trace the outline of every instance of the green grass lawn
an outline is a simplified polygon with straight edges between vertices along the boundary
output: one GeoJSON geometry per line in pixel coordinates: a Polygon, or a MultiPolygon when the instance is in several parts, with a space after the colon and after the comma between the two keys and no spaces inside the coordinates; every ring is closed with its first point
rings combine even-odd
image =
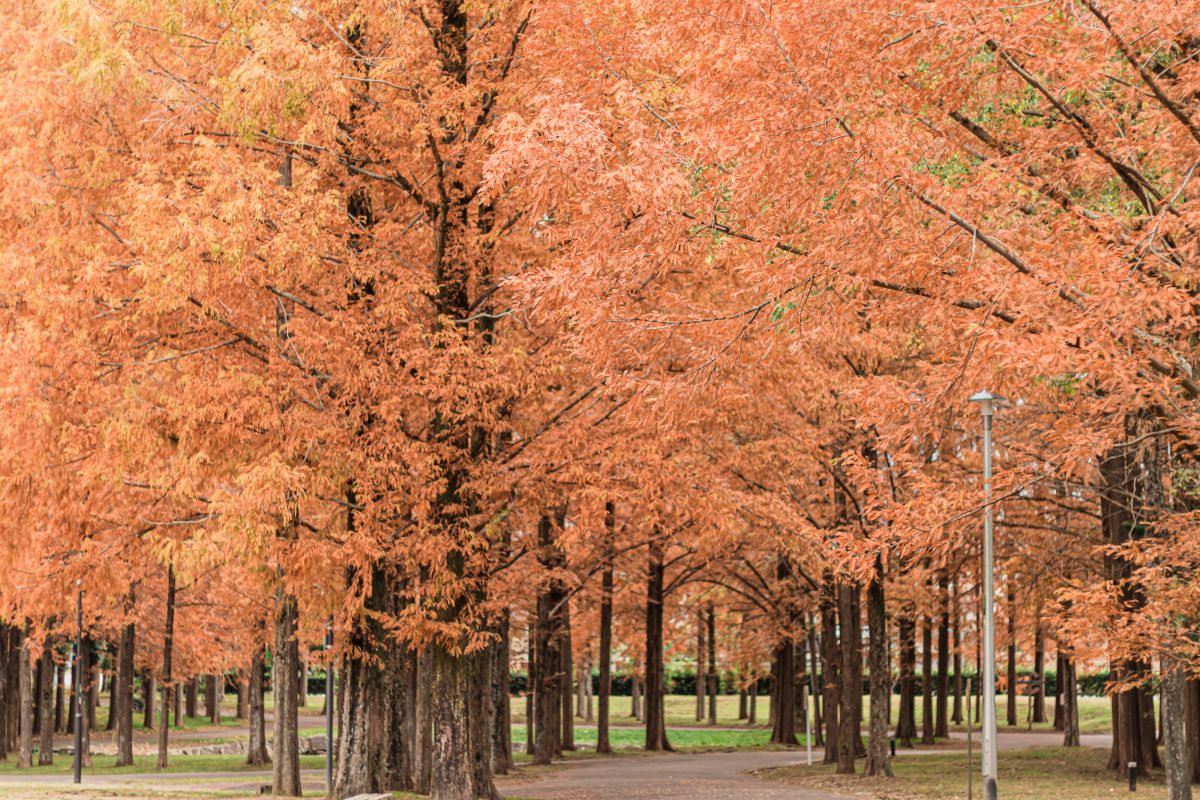
{"type": "MultiPolygon", "coordinates": [[[[1111,701],[1105,697],[1080,697],[1080,733],[1105,733],[1111,730],[1111,701]]],[[[665,700],[667,726],[688,726],[703,725],[707,722],[697,722],[695,715],[695,697],[690,695],[668,695],[665,700]]],[[[717,722],[719,726],[746,727],[746,721],[737,719],[739,697],[733,695],[718,696],[718,709],[717,722]]],[[[630,697],[613,697],[610,706],[610,725],[639,724],[630,715],[630,697]]],[[[759,696],[757,703],[756,715],[758,724],[765,725],[769,719],[770,696],[759,696]]],[[[1006,728],[1007,695],[996,695],[997,720],[1002,730],[1006,728]]],[[[1026,715],[1028,707],[1028,697],[1018,697],[1018,730],[1027,730],[1026,715]]],[[[525,697],[514,697],[512,701],[513,722],[524,722],[525,697]]],[[[1051,697],[1046,704],[1047,716],[1051,722],[1034,724],[1031,730],[1052,731],[1053,701],[1051,697]]],[[[899,706],[899,695],[892,695],[892,725],[894,725],[899,706]]],[[[918,731],[923,721],[922,703],[918,695],[916,706],[918,731]]],[[[864,697],[864,726],[869,716],[869,698],[864,697]]],[[[976,728],[975,716],[972,708],[972,719],[976,728]]],[[[957,726],[957,730],[965,730],[964,726],[957,726]]]]}
{"type": "MultiPolygon", "coordinates": [[[[696,750],[762,747],[768,744],[769,731],[762,728],[731,729],[719,727],[701,730],[672,728],[668,725],[668,738],[673,747],[682,750],[696,750]]],[[[645,740],[643,728],[610,727],[610,743],[616,749],[628,749],[641,748],[645,740]]],[[[573,738],[577,744],[595,747],[597,730],[594,726],[576,725],[573,738]]],[[[526,742],[526,729],[523,724],[512,726],[513,743],[522,743],[526,742]]]]}
{"type": "MultiPolygon", "coordinates": [[[[244,755],[170,755],[166,772],[225,772],[262,770],[264,767],[252,767],[246,764],[244,755]]],[[[115,767],[115,756],[93,756],[94,767],[83,769],[84,775],[97,775],[135,773],[153,773],[158,771],[156,767],[157,759],[156,754],[134,756],[134,765],[115,767]]],[[[72,769],[71,755],[57,754],[54,764],[22,770],[16,769],[16,759],[12,757],[0,762],[0,774],[6,775],[69,774],[72,769]]],[[[301,767],[315,769],[324,767],[324,756],[300,756],[301,767]]]]}
{"type": "MultiPolygon", "coordinates": [[[[1006,800],[1085,800],[1129,794],[1124,778],[1116,778],[1107,768],[1108,749],[1100,748],[1034,748],[998,752],[998,795],[1006,800]]],[[[956,800],[967,797],[967,763],[965,750],[947,754],[900,756],[892,762],[897,777],[893,779],[834,775],[832,765],[794,766],[759,771],[758,776],[862,796],[886,797],[890,800],[956,800]]],[[[1136,797],[1148,800],[1159,800],[1166,795],[1160,770],[1149,778],[1139,781],[1136,797]]],[[[973,797],[982,797],[977,750],[972,765],[973,797]]]]}

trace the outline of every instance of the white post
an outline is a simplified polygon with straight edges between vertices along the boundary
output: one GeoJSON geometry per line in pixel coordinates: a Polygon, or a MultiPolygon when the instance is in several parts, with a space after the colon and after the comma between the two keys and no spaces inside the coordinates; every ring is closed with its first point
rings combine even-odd
{"type": "Polygon", "coordinates": [[[811,703],[807,695],[807,682],[801,684],[802,701],[805,711],[805,718],[807,765],[811,766],[813,762],[812,751],[812,739],[813,735],[812,722],[812,714],[811,703]]]}
{"type": "Polygon", "coordinates": [[[983,548],[983,613],[984,631],[981,697],[982,701],[982,770],[986,800],[995,800],[997,796],[997,758],[995,692],[995,649],[993,519],[991,504],[993,404],[998,398],[985,390],[970,397],[971,402],[979,402],[983,425],[983,471],[984,493],[983,548]]]}

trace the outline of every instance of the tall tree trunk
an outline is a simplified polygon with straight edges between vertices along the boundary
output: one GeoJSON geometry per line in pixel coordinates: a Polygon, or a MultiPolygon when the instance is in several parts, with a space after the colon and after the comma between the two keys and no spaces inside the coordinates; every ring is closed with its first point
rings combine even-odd
{"type": "MultiPolygon", "coordinates": [[[[842,677],[840,719],[841,724],[838,743],[836,773],[841,774],[854,774],[859,737],[858,700],[855,695],[861,696],[861,683],[857,688],[853,685],[855,674],[855,652],[860,646],[858,631],[853,629],[853,624],[843,624],[840,629],[841,673],[842,677]]],[[[847,581],[839,587],[839,617],[844,621],[852,621],[854,617],[854,594],[858,589],[847,581]]]]}
{"type": "Polygon", "coordinates": [[[274,706],[272,794],[285,796],[301,796],[299,764],[297,691],[296,687],[298,652],[296,640],[297,614],[296,599],[280,586],[277,590],[275,625],[275,645],[272,664],[272,677],[274,706]]]}
{"type": "Polygon", "coordinates": [[[180,727],[183,723],[184,714],[183,713],[183,691],[181,686],[177,684],[172,690],[173,706],[174,727],[180,727]]]}
{"type": "Polygon", "coordinates": [[[1053,729],[1057,731],[1063,731],[1065,726],[1063,703],[1063,692],[1065,667],[1061,641],[1057,645],[1055,676],[1055,699],[1053,729]]]}
{"type": "Polygon", "coordinates": [[[533,753],[536,738],[535,727],[536,710],[535,705],[535,689],[538,679],[536,660],[537,641],[534,624],[526,625],[527,656],[526,705],[526,730],[525,751],[528,755],[533,753]]]}
{"type": "Polygon", "coordinates": [[[949,691],[950,669],[950,621],[948,587],[948,583],[943,575],[939,584],[939,593],[941,608],[937,639],[936,717],[934,731],[934,737],[949,738],[949,691]]]}
{"type": "Polygon", "coordinates": [[[1007,695],[1006,699],[1007,725],[1011,727],[1018,725],[1018,715],[1017,706],[1018,694],[1017,671],[1016,622],[1016,607],[1014,594],[1010,591],[1008,595],[1007,612],[1007,695]]]}
{"type": "Polygon", "coordinates": [[[706,675],[705,662],[705,646],[706,628],[703,610],[697,609],[696,616],[696,625],[695,682],[695,718],[697,722],[703,721],[705,714],[706,675]]]}
{"type": "Polygon", "coordinates": [[[652,541],[649,547],[645,641],[646,647],[645,732],[645,747],[646,751],[673,750],[667,738],[665,723],[663,641],[664,593],[664,566],[661,545],[656,541],[652,541]]]}
{"type": "MultiPolygon", "coordinates": [[[[413,748],[415,771],[413,784],[415,793],[428,794],[431,788],[433,756],[433,653],[431,648],[426,648],[423,652],[419,653],[416,660],[417,674],[417,687],[415,723],[416,735],[413,748]]],[[[342,695],[346,692],[344,677],[340,683],[342,695]]]]}
{"type": "Polygon", "coordinates": [[[165,769],[168,765],[168,749],[169,715],[172,704],[172,666],[176,581],[172,563],[168,563],[166,600],[166,615],[164,633],[162,679],[161,678],[162,693],[157,764],[158,769],[165,769]]]}
{"type": "Polygon", "coordinates": [[[186,683],[185,702],[185,715],[190,718],[196,718],[198,711],[198,690],[199,682],[197,677],[193,677],[186,683]]]}
{"type": "Polygon", "coordinates": [[[613,573],[613,540],[615,525],[615,504],[609,500],[605,506],[605,523],[606,533],[605,560],[601,578],[601,598],[599,628],[599,687],[597,727],[597,752],[603,754],[613,752],[609,740],[609,708],[611,691],[612,630],[614,574],[613,573]]]}
{"type": "Polygon", "coordinates": [[[888,636],[882,558],[877,556],[874,576],[867,588],[867,602],[869,637],[868,651],[868,662],[870,677],[869,733],[864,774],[868,776],[893,776],[888,749],[888,713],[892,682],[887,648],[888,636]]]}
{"type": "MultiPolygon", "coordinates": [[[[118,655],[118,667],[113,697],[118,702],[115,709],[110,708],[110,715],[116,715],[117,766],[133,765],[133,693],[134,671],[135,626],[132,621],[123,626],[118,655]]],[[[131,590],[129,604],[133,604],[133,595],[131,590]]]]}
{"type": "Polygon", "coordinates": [[[743,685],[739,687],[738,710],[737,721],[742,721],[747,719],[748,713],[747,704],[748,706],[748,693],[746,687],[743,685]]]}
{"type": "Polygon", "coordinates": [[[561,750],[572,751],[576,749],[574,739],[574,718],[572,712],[573,689],[572,684],[574,670],[573,647],[571,632],[570,607],[569,595],[564,595],[561,605],[561,621],[562,641],[560,673],[561,679],[560,688],[562,695],[560,707],[561,719],[561,750]]]}
{"type": "Polygon", "coordinates": [[[144,670],[143,675],[142,691],[143,697],[143,730],[154,730],[154,719],[156,707],[157,681],[151,670],[144,670]]]}
{"type": "Polygon", "coordinates": [[[432,800],[462,800],[473,797],[474,774],[468,715],[468,694],[471,690],[467,659],[453,654],[439,643],[431,646],[433,699],[432,710],[434,728],[433,751],[433,768],[430,787],[432,800]]]}
{"type": "Polygon", "coordinates": [[[20,636],[19,657],[19,721],[18,768],[32,768],[34,710],[34,697],[35,687],[33,686],[28,635],[28,624],[20,636]]]}
{"type": "Polygon", "coordinates": [[[749,699],[747,721],[748,726],[756,724],[756,710],[758,691],[758,680],[756,677],[751,683],[749,689],[749,699]]]}
{"type": "Polygon", "coordinates": [[[80,696],[77,700],[82,700],[85,705],[81,712],[81,746],[80,750],[82,767],[93,767],[90,743],[91,725],[88,720],[89,698],[95,697],[96,669],[95,671],[96,653],[95,644],[89,635],[83,635],[80,652],[77,657],[77,667],[80,671],[80,696]]]}
{"type": "Polygon", "coordinates": [[[818,649],[818,638],[816,634],[816,627],[810,617],[807,621],[808,633],[807,635],[811,672],[808,684],[810,689],[810,694],[813,711],[813,723],[810,735],[813,739],[813,747],[824,747],[825,743],[824,736],[823,707],[823,690],[820,681],[820,653],[818,649]]]}
{"type": "Polygon", "coordinates": [[[1167,800],[1191,800],[1192,796],[1186,732],[1186,713],[1187,697],[1186,676],[1182,665],[1167,663],[1162,670],[1162,689],[1161,698],[1163,717],[1164,768],[1167,787],[1167,800]]]}
{"type": "Polygon", "coordinates": [[[53,763],[53,713],[54,671],[53,650],[50,638],[46,637],[44,642],[39,673],[39,732],[40,736],[38,765],[48,765],[53,763]]]}
{"type": "MultiPolygon", "coordinates": [[[[69,690],[67,683],[67,670],[65,665],[55,665],[54,672],[54,722],[53,731],[59,733],[66,732],[73,732],[73,725],[71,730],[67,731],[67,719],[73,720],[73,712],[69,715],[64,715],[65,710],[64,705],[68,700],[69,690]]],[[[71,706],[75,698],[71,697],[70,702],[71,706]]]]}
{"type": "Polygon", "coordinates": [[[222,692],[222,677],[216,674],[205,675],[205,714],[212,724],[220,724],[220,704],[222,692]]]}
{"type": "Polygon", "coordinates": [[[1185,713],[1185,730],[1187,742],[1190,776],[1191,783],[1200,783],[1200,679],[1188,677],[1186,681],[1185,713]]]}
{"type": "Polygon", "coordinates": [[[1043,628],[1039,619],[1035,634],[1034,690],[1032,722],[1037,723],[1044,723],[1046,719],[1045,692],[1045,641],[1043,628]]]}
{"type": "Polygon", "coordinates": [[[644,679],[635,673],[632,677],[631,682],[631,690],[630,717],[638,721],[643,721],[644,714],[643,709],[642,698],[644,683],[644,679]]]}
{"type": "Polygon", "coordinates": [[[515,767],[513,757],[511,735],[511,702],[509,681],[510,671],[510,621],[509,612],[505,608],[496,627],[497,639],[489,650],[493,657],[491,688],[492,693],[493,725],[491,738],[492,748],[492,770],[494,774],[505,775],[515,767]]]}
{"type": "MultiPolygon", "coordinates": [[[[264,648],[258,647],[255,651],[251,661],[248,692],[249,712],[249,743],[247,753],[247,765],[263,766],[271,762],[268,753],[265,720],[264,648]]],[[[192,681],[189,686],[194,687],[196,682],[192,681]]]]}
{"type": "MultiPolygon", "coordinates": [[[[707,627],[708,661],[707,677],[708,685],[708,724],[717,725],[717,697],[719,690],[719,676],[717,670],[717,654],[715,634],[715,612],[711,602],[707,609],[707,627]]],[[[800,666],[803,672],[803,661],[800,666]]]]}
{"type": "Polygon", "coordinates": [[[825,577],[820,601],[822,623],[821,652],[823,684],[822,689],[826,732],[825,737],[824,764],[837,764],[840,735],[841,681],[840,654],[838,646],[837,625],[837,590],[830,576],[825,577]]]}
{"type": "Polygon", "coordinates": [[[932,649],[932,623],[930,617],[924,616],[922,626],[922,678],[921,682],[922,692],[922,728],[921,745],[932,745],[936,743],[934,735],[934,721],[933,689],[934,683],[932,649]]]}
{"type": "Polygon", "coordinates": [[[915,667],[916,663],[915,624],[909,608],[902,611],[898,621],[899,651],[898,655],[900,696],[898,718],[895,737],[902,747],[910,748],[914,746],[914,740],[916,736],[915,711],[915,667]]]}
{"type": "MultiPolygon", "coordinates": [[[[248,719],[248,679],[244,671],[239,669],[236,674],[236,710],[235,714],[237,719],[242,720],[248,719]]],[[[329,694],[327,690],[325,698],[325,708],[322,709],[322,714],[328,713],[328,706],[329,694]]]]}
{"type": "Polygon", "coordinates": [[[11,709],[19,704],[19,700],[16,694],[11,690],[11,655],[13,626],[0,622],[0,760],[7,760],[10,749],[11,733],[10,729],[11,709]]]}
{"type": "MultiPolygon", "coordinates": [[[[566,599],[566,592],[559,579],[552,577],[537,599],[535,710],[537,716],[534,763],[547,764],[562,751],[562,703],[563,699],[561,667],[563,663],[562,612],[566,599]]],[[[539,521],[539,563],[548,571],[559,569],[563,564],[563,553],[556,543],[551,518],[544,514],[539,521]]]]}
{"type": "Polygon", "coordinates": [[[961,626],[957,602],[954,602],[953,611],[953,663],[954,673],[953,696],[953,710],[950,720],[956,724],[963,724],[963,701],[964,683],[962,667],[963,663],[961,648],[962,644],[961,626]]]}
{"type": "Polygon", "coordinates": [[[796,744],[795,699],[795,648],[789,640],[785,639],[777,644],[774,650],[772,672],[772,732],[770,740],[771,744],[792,745],[796,744]]]}

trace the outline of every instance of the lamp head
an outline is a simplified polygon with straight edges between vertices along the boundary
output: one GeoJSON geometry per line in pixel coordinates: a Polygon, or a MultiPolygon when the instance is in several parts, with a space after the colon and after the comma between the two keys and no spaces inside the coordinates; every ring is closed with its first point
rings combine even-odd
{"type": "Polygon", "coordinates": [[[979,403],[982,416],[991,416],[994,410],[994,406],[999,403],[1004,401],[1004,398],[993,394],[984,389],[969,397],[969,402],[979,403]]]}

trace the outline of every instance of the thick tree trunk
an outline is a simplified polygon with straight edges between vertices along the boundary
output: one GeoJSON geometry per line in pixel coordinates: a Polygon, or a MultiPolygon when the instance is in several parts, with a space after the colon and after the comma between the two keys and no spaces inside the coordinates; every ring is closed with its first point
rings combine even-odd
{"type": "Polygon", "coordinates": [[[1167,800],[1191,800],[1192,796],[1186,730],[1186,715],[1187,695],[1186,676],[1182,665],[1167,664],[1162,671],[1162,687],[1161,700],[1163,715],[1163,762],[1167,787],[1167,800]]]}
{"type": "MultiPolygon", "coordinates": [[[[77,657],[76,666],[80,671],[81,681],[79,698],[85,705],[81,715],[81,757],[82,766],[89,768],[93,766],[90,743],[91,726],[88,720],[89,699],[95,695],[96,672],[95,668],[96,656],[96,647],[89,634],[82,637],[82,645],[81,650],[77,657]]],[[[70,718],[74,723],[74,713],[70,718]]]]}
{"type": "Polygon", "coordinates": [[[1200,783],[1200,679],[1190,677],[1186,679],[1185,692],[1185,731],[1187,743],[1190,779],[1192,783],[1200,783]]]}
{"type": "Polygon", "coordinates": [[[220,713],[221,687],[222,677],[215,674],[210,674],[205,677],[205,715],[212,724],[220,724],[220,713]]]}
{"type": "Polygon", "coordinates": [[[536,716],[535,701],[535,687],[538,680],[536,661],[537,640],[534,625],[526,625],[527,651],[527,674],[525,700],[526,726],[525,753],[532,754],[536,740],[535,733],[535,720],[536,716]]]}
{"type": "Polygon", "coordinates": [[[796,744],[795,685],[795,648],[789,640],[785,639],[776,645],[773,657],[772,676],[772,733],[769,741],[773,744],[790,745],[796,744]]]}
{"type": "Polygon", "coordinates": [[[749,699],[749,703],[747,719],[747,725],[756,725],[756,710],[758,690],[758,680],[757,678],[750,684],[749,699]]]}
{"type": "MultiPolygon", "coordinates": [[[[246,675],[243,671],[239,669],[236,674],[236,718],[240,720],[244,720],[248,719],[248,680],[246,675]]],[[[322,714],[328,713],[328,705],[329,695],[326,691],[325,702],[325,707],[322,711],[322,714]]]]}
{"type": "Polygon", "coordinates": [[[286,796],[301,796],[301,785],[299,767],[297,689],[296,686],[298,654],[296,641],[297,613],[296,599],[281,587],[277,591],[275,626],[275,646],[272,665],[272,676],[274,707],[272,794],[286,796]]]}
{"type": "Polygon", "coordinates": [[[180,727],[183,723],[183,692],[182,687],[177,684],[173,689],[172,693],[173,703],[173,715],[175,727],[180,727]]]}
{"type": "Polygon", "coordinates": [[[887,648],[888,634],[882,561],[877,558],[875,574],[867,590],[867,602],[869,637],[868,650],[868,664],[870,676],[869,736],[864,774],[868,776],[882,776],[891,777],[893,774],[889,758],[888,727],[888,713],[892,682],[887,648]]]}
{"type": "Polygon", "coordinates": [[[853,586],[851,601],[851,629],[853,646],[850,652],[853,677],[848,683],[852,688],[854,704],[853,724],[854,740],[856,758],[865,758],[866,750],[862,734],[862,721],[865,715],[864,686],[864,663],[861,632],[862,628],[861,588],[857,581],[853,586]]]}
{"type": "Polygon", "coordinates": [[[949,691],[950,669],[950,621],[948,587],[946,580],[942,578],[939,588],[941,607],[937,638],[936,714],[934,736],[938,738],[949,738],[949,691]]]}
{"type": "Polygon", "coordinates": [[[20,665],[24,653],[22,647],[22,632],[20,626],[12,625],[7,629],[7,654],[4,666],[5,670],[6,692],[9,701],[6,708],[6,747],[9,752],[17,752],[20,735],[20,710],[21,704],[20,681],[20,665]]]}
{"type": "Polygon", "coordinates": [[[11,709],[19,703],[18,697],[11,689],[10,651],[13,643],[12,636],[13,627],[0,622],[0,760],[7,760],[10,749],[10,729],[11,709]]]}
{"type": "MultiPolygon", "coordinates": [[[[54,672],[54,732],[60,733],[67,732],[73,732],[73,726],[71,731],[67,731],[67,719],[73,720],[74,713],[65,716],[64,704],[68,702],[69,689],[67,685],[67,670],[65,665],[55,665],[54,672]]],[[[73,705],[74,697],[70,698],[70,704],[73,705]]]]}
{"type": "Polygon", "coordinates": [[[472,766],[467,696],[471,689],[467,660],[452,654],[439,644],[430,647],[431,656],[433,696],[432,711],[434,729],[433,748],[433,770],[430,789],[433,800],[472,800],[474,778],[472,766]]]}
{"type": "MultiPolygon", "coordinates": [[[[551,578],[539,594],[537,603],[535,709],[537,720],[534,747],[534,763],[547,764],[562,751],[562,721],[563,683],[561,670],[563,662],[562,613],[566,603],[566,590],[557,578],[551,578]]],[[[539,522],[539,562],[547,571],[561,568],[563,561],[563,551],[556,545],[552,521],[548,515],[543,515],[539,522]]]]}
{"type": "Polygon", "coordinates": [[[40,736],[38,765],[48,765],[53,763],[53,712],[54,672],[53,647],[48,636],[44,642],[39,673],[39,696],[40,700],[39,711],[39,732],[40,736]]]}
{"type": "Polygon", "coordinates": [[[664,698],[663,627],[664,607],[664,569],[662,549],[658,542],[651,542],[649,549],[645,640],[646,648],[645,731],[645,747],[646,751],[672,750],[666,735],[664,698]]]}
{"type": "MultiPolygon", "coordinates": [[[[248,698],[249,708],[249,743],[247,753],[247,764],[261,766],[271,762],[268,754],[265,719],[265,710],[264,649],[258,648],[252,658],[249,676],[248,698]]],[[[194,688],[196,682],[192,681],[189,685],[194,688]]]]}
{"type": "Polygon", "coordinates": [[[821,638],[822,686],[825,728],[825,738],[824,763],[833,764],[837,762],[840,736],[841,659],[838,647],[837,626],[837,591],[831,579],[827,577],[824,583],[820,601],[821,605],[822,633],[821,638]]]}
{"type": "Polygon", "coordinates": [[[189,679],[186,685],[185,698],[185,713],[188,718],[196,718],[198,711],[198,678],[194,677],[189,679]]]}
{"type": "Polygon", "coordinates": [[[19,719],[18,768],[32,768],[34,711],[34,698],[33,673],[30,662],[31,655],[27,635],[28,625],[26,631],[21,634],[19,652],[19,719]]]}
{"type": "Polygon", "coordinates": [[[898,619],[899,652],[898,656],[900,696],[898,718],[895,737],[902,747],[910,748],[914,746],[914,740],[916,736],[915,709],[915,668],[916,662],[915,623],[907,608],[898,619]]]}
{"type": "MultiPolygon", "coordinates": [[[[854,630],[852,624],[843,624],[840,629],[840,670],[843,678],[841,688],[840,728],[838,740],[836,773],[841,774],[854,774],[857,749],[860,737],[860,721],[858,717],[858,700],[861,696],[861,683],[857,688],[853,685],[856,672],[855,657],[860,646],[858,630],[854,630]]],[[[854,617],[854,595],[858,588],[847,582],[839,587],[839,618],[850,623],[854,617]]]]}
{"type": "Polygon", "coordinates": [[[816,628],[810,617],[807,622],[808,628],[808,646],[811,669],[809,681],[810,695],[813,711],[813,725],[810,734],[813,738],[813,747],[824,747],[823,697],[823,691],[820,681],[820,657],[816,628]]]}
{"type": "MultiPolygon", "coordinates": [[[[135,628],[134,623],[130,622],[123,627],[118,656],[118,667],[113,697],[117,702],[117,707],[110,710],[110,715],[116,714],[117,766],[133,765],[133,699],[135,628]]],[[[129,604],[132,604],[132,592],[129,604]]]]}
{"type": "Polygon", "coordinates": [[[168,749],[169,715],[172,704],[172,664],[176,583],[173,564],[169,563],[167,572],[166,613],[164,636],[161,686],[162,692],[160,725],[158,739],[158,750],[157,765],[158,769],[165,769],[168,765],[168,749]]]}
{"type": "Polygon", "coordinates": [[[739,687],[738,712],[738,721],[746,720],[748,715],[748,693],[745,686],[739,687]]]}
{"type": "Polygon", "coordinates": [[[157,681],[151,670],[144,670],[143,675],[142,691],[143,697],[143,728],[148,731],[154,730],[154,719],[156,708],[157,681]]]}
{"type": "MultiPolygon", "coordinates": [[[[417,679],[417,695],[415,699],[415,725],[416,735],[413,742],[414,764],[415,771],[413,783],[415,792],[419,794],[429,794],[432,777],[433,753],[433,653],[431,648],[427,648],[416,657],[417,679]]],[[[344,696],[345,678],[341,682],[341,691],[344,696]]],[[[344,708],[344,699],[341,704],[344,708]]]]}
{"type": "Polygon", "coordinates": [[[601,598],[599,628],[599,687],[597,727],[597,752],[602,754],[613,752],[609,740],[609,710],[611,691],[613,592],[614,587],[612,538],[615,526],[615,506],[610,500],[605,507],[605,524],[608,537],[606,544],[605,561],[601,578],[601,598]]]}

